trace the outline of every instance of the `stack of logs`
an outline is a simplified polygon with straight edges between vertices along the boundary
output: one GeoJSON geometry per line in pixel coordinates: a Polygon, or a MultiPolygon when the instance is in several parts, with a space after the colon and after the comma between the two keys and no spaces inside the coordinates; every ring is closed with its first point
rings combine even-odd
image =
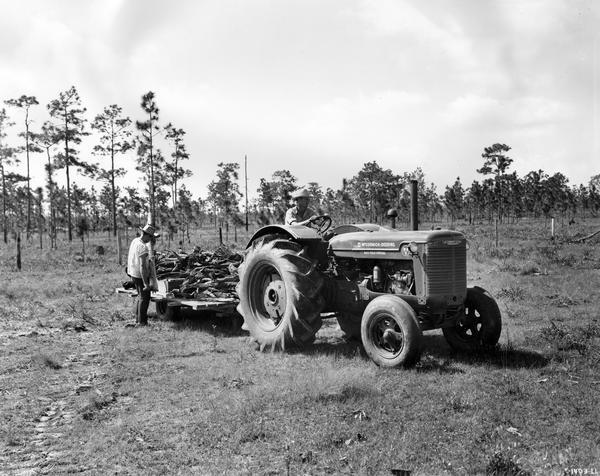
{"type": "Polygon", "coordinates": [[[168,287],[168,291],[178,298],[208,299],[221,298],[238,298],[235,289],[239,278],[237,269],[242,261],[242,255],[231,251],[224,245],[212,252],[204,251],[197,247],[189,254],[171,251],[157,252],[155,258],[155,264],[158,280],[166,280],[168,287]]]}

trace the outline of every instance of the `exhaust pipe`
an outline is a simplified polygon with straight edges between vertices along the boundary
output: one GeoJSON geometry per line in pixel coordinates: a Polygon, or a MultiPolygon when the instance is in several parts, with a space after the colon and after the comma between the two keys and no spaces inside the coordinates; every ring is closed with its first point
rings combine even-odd
{"type": "Polygon", "coordinates": [[[418,181],[413,179],[411,182],[411,230],[418,230],[418,181]]]}

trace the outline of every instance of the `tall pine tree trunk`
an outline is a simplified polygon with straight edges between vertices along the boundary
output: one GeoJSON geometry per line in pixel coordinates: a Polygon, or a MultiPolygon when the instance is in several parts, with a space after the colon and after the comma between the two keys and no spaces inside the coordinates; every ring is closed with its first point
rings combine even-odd
{"type": "Polygon", "coordinates": [[[114,160],[114,135],[111,139],[111,182],[112,204],[112,218],[113,236],[116,237],[117,235],[117,230],[116,207],[116,202],[115,183],[114,160]]]}
{"type": "Polygon", "coordinates": [[[54,194],[53,185],[52,170],[51,159],[49,151],[50,147],[47,147],[46,149],[48,161],[48,183],[49,205],[49,213],[50,219],[49,228],[50,242],[50,246],[53,250],[56,246],[55,238],[56,228],[55,218],[54,203],[54,194]]]}
{"type": "Polygon", "coordinates": [[[6,204],[6,184],[4,166],[3,164],[0,166],[2,178],[2,184],[3,218],[3,235],[4,243],[7,244],[7,227],[6,204]]]}
{"type": "Polygon", "coordinates": [[[65,162],[66,168],[67,190],[67,211],[68,233],[68,238],[69,242],[72,242],[72,232],[71,209],[70,186],[69,164],[70,162],[69,156],[68,141],[68,132],[67,111],[65,107],[65,162]]]}
{"type": "Polygon", "coordinates": [[[149,133],[150,165],[150,204],[151,220],[151,224],[155,226],[156,225],[155,194],[154,168],[153,153],[153,142],[152,123],[153,125],[152,116],[152,112],[149,113],[150,121],[149,133]]]}
{"type": "Polygon", "coordinates": [[[30,178],[30,174],[29,137],[29,127],[28,114],[29,108],[26,108],[25,124],[26,128],[26,155],[27,177],[27,198],[28,202],[27,207],[27,212],[26,235],[28,240],[30,239],[31,229],[31,199],[30,178]]]}
{"type": "Polygon", "coordinates": [[[42,188],[38,188],[38,225],[39,241],[40,249],[43,249],[43,220],[42,199],[43,201],[42,192],[42,188]]]}
{"type": "Polygon", "coordinates": [[[176,148],[175,164],[174,179],[174,186],[173,203],[173,207],[175,211],[177,204],[177,184],[178,164],[178,154],[179,152],[177,146],[176,148]]]}

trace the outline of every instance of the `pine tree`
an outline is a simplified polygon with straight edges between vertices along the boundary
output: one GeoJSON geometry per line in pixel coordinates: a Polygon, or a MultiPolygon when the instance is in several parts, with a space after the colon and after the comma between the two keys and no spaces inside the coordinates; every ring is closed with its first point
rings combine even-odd
{"type": "Polygon", "coordinates": [[[55,197],[55,192],[56,184],[53,178],[54,164],[53,166],[50,150],[55,146],[60,139],[56,129],[51,122],[47,121],[42,126],[41,132],[32,133],[32,140],[38,149],[46,152],[47,162],[45,167],[47,176],[47,185],[49,208],[49,224],[48,229],[50,240],[50,248],[56,248],[56,220],[55,197]]]}
{"type": "Polygon", "coordinates": [[[208,186],[209,195],[208,200],[212,203],[215,214],[223,219],[228,219],[232,213],[236,213],[238,210],[239,199],[242,195],[237,184],[239,164],[235,163],[218,163],[217,180],[212,181],[208,186]]]}
{"type": "Polygon", "coordinates": [[[29,128],[31,122],[29,118],[29,110],[31,106],[39,104],[35,96],[29,96],[23,95],[17,99],[12,99],[5,101],[6,104],[12,106],[20,108],[25,110],[25,117],[24,121],[25,127],[25,131],[20,133],[19,136],[24,137],[25,141],[27,180],[27,217],[26,230],[27,238],[30,239],[31,227],[31,222],[32,200],[30,184],[30,152],[39,152],[40,150],[36,149],[34,143],[32,143],[29,128]]]}
{"type": "Polygon", "coordinates": [[[4,144],[4,140],[6,137],[6,129],[14,125],[14,122],[10,122],[6,113],[6,109],[0,109],[0,173],[2,176],[2,228],[4,235],[4,243],[8,243],[6,212],[6,167],[12,159],[13,154],[13,150],[4,144]]]}
{"type": "Polygon", "coordinates": [[[47,106],[51,117],[57,121],[55,125],[59,141],[64,143],[64,152],[59,153],[56,157],[55,168],[65,168],[66,172],[67,200],[67,215],[68,237],[69,241],[72,241],[72,234],[71,199],[71,186],[70,169],[71,167],[83,169],[85,171],[91,171],[90,165],[78,158],[78,151],[73,147],[81,143],[83,136],[90,135],[85,129],[85,120],[82,115],[86,112],[86,108],[81,108],[81,102],[77,89],[73,86],[68,90],[60,93],[59,98],[50,102],[47,106]]]}
{"type": "Polygon", "coordinates": [[[505,154],[512,149],[507,144],[496,143],[489,147],[485,147],[481,157],[484,159],[484,165],[476,171],[484,175],[494,174],[493,201],[493,206],[495,209],[497,218],[502,221],[503,213],[503,205],[504,198],[502,192],[504,188],[503,183],[506,177],[506,173],[513,160],[505,154]]]}
{"type": "Polygon", "coordinates": [[[117,199],[115,183],[115,178],[124,175],[127,171],[123,168],[115,168],[115,158],[117,154],[122,154],[134,146],[129,140],[131,133],[130,127],[132,122],[128,117],[122,117],[122,108],[115,104],[104,108],[103,112],[95,117],[92,127],[100,133],[100,143],[94,147],[94,152],[97,154],[110,157],[111,163],[110,169],[99,167],[95,173],[100,179],[109,181],[111,189],[112,202],[111,207],[113,236],[117,235],[117,227],[116,204],[117,199]]]}
{"type": "Polygon", "coordinates": [[[154,137],[160,132],[160,128],[158,124],[159,116],[159,110],[156,104],[154,92],[150,91],[142,96],[141,107],[148,118],[143,121],[136,121],[136,127],[138,131],[138,136],[137,140],[138,146],[138,164],[136,168],[147,176],[149,203],[149,208],[152,224],[155,224],[156,216],[156,188],[155,183],[158,166],[157,161],[157,156],[154,144],[154,137]]]}
{"type": "Polygon", "coordinates": [[[444,198],[444,203],[450,213],[452,222],[453,224],[455,219],[461,216],[464,206],[464,191],[459,177],[457,177],[456,181],[451,187],[447,186],[445,191],[444,198]]]}
{"type": "Polygon", "coordinates": [[[189,155],[184,144],[183,139],[185,132],[183,129],[177,129],[170,122],[165,128],[166,134],[166,138],[172,142],[174,147],[173,153],[171,154],[172,162],[166,164],[166,172],[169,177],[169,182],[172,188],[171,193],[174,210],[177,208],[177,200],[179,195],[178,190],[178,182],[183,178],[191,176],[191,171],[182,167],[180,162],[183,160],[189,159],[189,155]]]}

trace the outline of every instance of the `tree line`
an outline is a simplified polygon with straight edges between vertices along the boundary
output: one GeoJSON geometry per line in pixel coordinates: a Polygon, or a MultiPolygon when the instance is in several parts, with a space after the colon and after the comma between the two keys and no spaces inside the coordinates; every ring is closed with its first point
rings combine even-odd
{"type": "Polygon", "coordinates": [[[48,236],[51,247],[55,247],[57,234],[60,230],[72,241],[74,231],[81,237],[90,230],[103,230],[115,236],[119,228],[143,224],[149,215],[154,223],[165,231],[170,239],[190,237],[190,229],[208,221],[217,226],[243,226],[248,213],[256,225],[282,222],[293,191],[303,185],[311,192],[313,209],[331,215],[337,223],[366,222],[385,223],[387,212],[395,207],[400,220],[410,220],[410,181],[418,181],[419,215],[423,221],[516,221],[526,216],[541,217],[557,216],[570,219],[576,216],[597,216],[600,209],[600,174],[592,177],[587,185],[569,186],[569,180],[562,173],[548,174],[542,170],[532,171],[522,177],[510,171],[513,159],[508,156],[511,147],[499,142],[483,149],[481,168],[476,170],[482,177],[465,187],[459,177],[439,193],[433,183],[428,183],[422,169],[400,173],[381,167],[376,161],[368,162],[351,178],[342,180],[340,189],[323,188],[316,181],[301,185],[289,169],[275,170],[269,178],[261,178],[255,196],[246,209],[240,186],[240,164],[236,162],[218,163],[215,177],[208,185],[206,198],[194,198],[183,181],[193,174],[184,165],[190,158],[185,142],[185,131],[161,120],[155,95],[151,90],[140,97],[140,119],[134,121],[116,104],[106,106],[89,121],[77,90],[74,86],[62,92],[46,105],[48,116],[38,129],[32,127],[31,112],[40,103],[35,96],[24,95],[4,101],[6,107],[0,108],[0,168],[3,240],[7,242],[9,233],[25,233],[29,240],[34,232],[48,236]],[[34,156],[45,162],[46,185],[32,190],[30,168],[34,156]],[[143,178],[138,186],[118,187],[115,180],[127,175],[133,164],[143,178]],[[76,172],[94,179],[95,184],[88,189],[77,185],[73,178],[76,172]],[[7,141],[8,131],[16,125],[19,144],[7,141]],[[92,156],[83,158],[80,149],[84,140],[91,146],[92,156]],[[64,185],[58,185],[57,176],[64,171],[64,185]],[[14,110],[14,121],[7,111],[14,110]],[[20,171],[25,161],[25,175],[20,171]]]}
{"type": "MultiPolygon", "coordinates": [[[[440,193],[434,184],[427,181],[422,168],[398,174],[389,169],[383,168],[375,161],[365,163],[359,172],[349,179],[343,179],[341,189],[323,188],[316,182],[305,184],[312,197],[312,206],[320,213],[330,214],[338,223],[363,222],[385,223],[389,209],[396,209],[399,219],[407,223],[410,221],[410,183],[417,180],[419,217],[423,221],[434,222],[464,220],[470,222],[515,222],[525,217],[546,218],[554,217],[570,220],[579,217],[599,216],[600,207],[600,174],[591,177],[587,185],[571,186],[567,177],[560,172],[550,175],[542,170],[532,171],[521,177],[510,169],[513,159],[509,157],[510,146],[498,142],[484,149],[481,155],[482,165],[477,171],[482,177],[465,187],[458,177],[440,193]]],[[[281,223],[289,206],[292,192],[299,187],[298,179],[288,170],[275,170],[269,180],[261,177],[256,199],[252,203],[251,210],[258,224],[281,223]]],[[[239,163],[221,163],[216,178],[209,186],[208,205],[212,206],[212,213],[216,216],[240,222],[240,200],[242,195],[237,184],[239,163]]]]}
{"type": "Polygon", "coordinates": [[[2,219],[3,239],[6,244],[9,231],[24,231],[29,239],[34,230],[43,230],[49,235],[51,246],[55,248],[57,231],[63,229],[71,242],[74,228],[79,236],[90,229],[109,229],[115,236],[118,227],[142,222],[142,215],[150,214],[152,220],[167,223],[173,220],[183,221],[181,215],[198,204],[193,201],[190,193],[180,182],[192,174],[183,164],[189,157],[184,140],[185,131],[170,122],[163,126],[159,120],[159,111],[153,91],[143,94],[140,102],[141,119],[135,121],[124,115],[121,107],[115,104],[107,106],[89,122],[77,89],[73,86],[46,104],[48,117],[37,130],[32,129],[31,109],[40,105],[36,97],[25,95],[4,101],[5,105],[21,112],[22,127],[17,131],[21,144],[7,144],[8,129],[16,125],[4,106],[0,111],[0,171],[2,202],[2,219]],[[125,175],[131,168],[123,156],[130,150],[135,150],[135,168],[145,179],[140,187],[118,187],[114,180],[125,175]],[[45,154],[46,186],[32,191],[30,169],[32,154],[45,154]],[[88,190],[77,185],[73,178],[73,172],[79,172],[101,185],[98,190],[94,185],[88,190]],[[93,157],[82,157],[80,147],[84,139],[93,134],[93,157]],[[169,157],[165,157],[157,142],[159,138],[170,147],[169,157]],[[59,186],[56,179],[60,170],[65,172],[65,186],[59,186]],[[15,170],[22,160],[26,161],[25,176],[15,170]]]}

